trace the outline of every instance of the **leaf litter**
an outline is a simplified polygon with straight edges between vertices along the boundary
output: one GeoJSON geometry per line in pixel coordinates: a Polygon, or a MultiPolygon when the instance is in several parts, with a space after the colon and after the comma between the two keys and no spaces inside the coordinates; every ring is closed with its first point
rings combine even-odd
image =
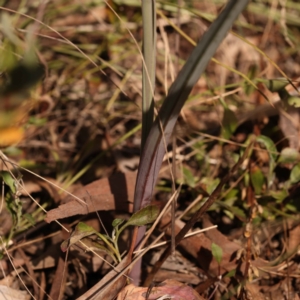
{"type": "MultiPolygon", "coordinates": [[[[113,231],[112,221],[117,218],[128,221],[132,212],[136,173],[131,172],[135,165],[125,164],[132,169],[124,173],[117,172],[122,160],[138,159],[140,136],[135,129],[140,121],[140,62],[127,34],[119,25],[113,14],[103,5],[95,6],[86,0],[84,12],[78,6],[58,1],[47,5],[43,21],[80,48],[103,68],[108,76],[99,73],[71,44],[63,43],[60,36],[49,28],[41,27],[37,33],[39,52],[48,69],[48,74],[36,92],[37,104],[25,119],[26,136],[18,146],[2,150],[15,164],[3,166],[14,174],[16,165],[28,168],[49,181],[34,178],[21,170],[25,187],[47,211],[44,224],[37,216],[36,206],[21,188],[18,195],[22,203],[22,213],[28,215],[28,219],[20,217],[19,199],[11,211],[3,207],[1,234],[2,238],[13,236],[11,240],[2,239],[1,266],[6,277],[11,279],[11,283],[3,283],[2,293],[16,299],[30,299],[29,291],[37,299],[144,299],[233,299],[297,299],[299,295],[299,174],[298,111],[295,99],[282,106],[283,90],[278,93],[260,83],[261,90],[268,97],[269,103],[249,86],[238,74],[211,62],[207,68],[206,77],[198,82],[179,120],[176,131],[178,153],[172,158],[177,165],[177,185],[181,187],[177,202],[177,215],[182,213],[201,194],[203,205],[220,180],[231,171],[239,155],[243,154],[251,135],[257,135],[252,151],[219,192],[218,199],[195,223],[193,229],[217,224],[218,228],[181,240],[174,255],[187,261],[182,269],[173,259],[170,267],[163,266],[154,279],[161,283],[152,287],[138,287],[129,285],[119,293],[129,279],[121,275],[117,281],[111,280],[129,265],[130,260],[126,255],[114,270],[105,251],[100,254],[109,264],[103,263],[91,250],[99,241],[88,236],[77,238],[88,245],[86,249],[74,243],[64,254],[60,249],[61,243],[69,238],[69,233],[57,226],[59,220],[70,232],[82,221],[102,234],[106,234],[95,213],[97,211],[109,236],[113,231]],[[136,66],[117,100],[111,100],[117,86],[132,66],[136,66]],[[73,193],[74,197],[57,189],[51,182],[73,193]],[[107,114],[106,109],[108,103],[115,103],[107,114]],[[50,105],[45,106],[44,98],[49,97],[50,105]],[[16,269],[12,269],[9,260],[10,256],[16,269]],[[125,139],[121,138],[129,132],[134,132],[125,139]],[[182,283],[168,278],[181,278],[182,283]],[[236,116],[235,122],[231,122],[231,117],[236,116]],[[3,225],[9,219],[9,225],[3,225]]],[[[292,22],[295,11],[287,5],[285,18],[281,13],[281,21],[254,12],[261,4],[268,11],[266,4],[252,2],[243,17],[248,26],[242,27],[243,36],[266,53],[262,55],[249,45],[244,43],[235,35],[229,35],[215,57],[223,63],[241,72],[254,81],[261,77],[270,79],[281,76],[273,63],[285,72],[296,87],[300,71],[298,53],[286,41],[291,38],[296,45],[299,24],[292,22]],[[290,31],[279,31],[287,25],[290,31]],[[274,37],[270,30],[278,32],[274,37]]],[[[200,20],[192,11],[207,11],[209,15],[221,7],[216,4],[199,8],[203,3],[191,1],[185,10],[181,27],[188,36],[198,39],[192,26],[200,20]]],[[[140,12],[133,4],[115,2],[117,13],[123,16],[127,25],[140,41],[139,22],[133,17],[140,12]]],[[[171,175],[161,173],[152,203],[162,208],[171,196],[171,175]]],[[[167,24],[163,27],[167,36],[159,45],[158,60],[165,62],[166,43],[175,44],[176,30],[167,24]]],[[[150,236],[148,241],[153,241],[162,231],[169,240],[171,234],[169,213],[165,213],[150,236]]],[[[152,249],[143,258],[143,278],[147,278],[155,264],[151,257],[160,257],[162,250],[152,249]]],[[[182,36],[178,53],[181,60],[186,59],[193,47],[182,36]]],[[[129,226],[120,237],[119,245],[121,252],[129,249],[130,230],[129,226]]],[[[179,233],[191,216],[191,211],[187,217],[175,220],[175,234],[179,233]]],[[[15,186],[4,180],[4,197],[15,196],[15,186]]],[[[14,23],[20,37],[26,39],[27,28],[14,23]]],[[[158,63],[158,74],[170,75],[165,64],[158,63]]],[[[36,7],[28,3],[25,12],[35,17],[36,7]]],[[[290,95],[297,96],[298,91],[290,84],[285,87],[290,95]]],[[[165,97],[162,87],[157,86],[156,101],[165,97]]],[[[173,12],[167,5],[162,12],[171,19],[173,12]]],[[[16,9],[18,5],[16,1],[10,1],[7,8],[16,9]]],[[[161,85],[170,80],[159,75],[158,81],[161,85]]],[[[175,55],[173,47],[169,47],[169,61],[175,55]]],[[[201,23],[210,23],[209,18],[201,16],[201,23]]],[[[283,7],[277,7],[274,11],[283,13],[283,7]]],[[[25,21],[24,15],[14,22],[25,21]]]]}

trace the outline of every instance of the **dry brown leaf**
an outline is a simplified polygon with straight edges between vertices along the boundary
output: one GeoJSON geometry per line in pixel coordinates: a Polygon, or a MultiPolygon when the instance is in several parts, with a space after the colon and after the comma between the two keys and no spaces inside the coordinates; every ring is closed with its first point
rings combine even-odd
{"type": "Polygon", "coordinates": [[[45,221],[49,223],[55,220],[77,215],[82,215],[97,211],[120,210],[128,212],[132,212],[133,206],[133,201],[136,177],[136,173],[130,172],[126,173],[117,173],[108,178],[103,178],[93,182],[75,191],[74,195],[84,201],[82,202],[69,195],[63,202],[68,202],[59,206],[59,207],[48,212],[45,221]]]}
{"type": "Polygon", "coordinates": [[[107,15],[106,7],[104,5],[100,5],[102,6],[95,7],[89,10],[87,14],[83,14],[81,13],[69,15],[62,18],[57,19],[53,24],[54,27],[61,27],[74,26],[92,24],[99,22],[99,20],[103,20],[102,21],[106,19],[107,15]]]}
{"type": "Polygon", "coordinates": [[[204,298],[199,295],[195,290],[188,286],[177,281],[172,279],[168,279],[161,283],[157,286],[152,288],[149,292],[147,287],[136,287],[135,285],[131,284],[125,287],[119,294],[117,300],[145,300],[147,294],[149,300],[154,300],[165,296],[164,300],[165,299],[170,298],[173,300],[204,300],[204,298]]]}
{"type": "Polygon", "coordinates": [[[50,298],[59,300],[62,299],[64,288],[65,290],[66,284],[65,285],[66,281],[67,272],[65,272],[67,262],[65,260],[61,255],[58,259],[57,267],[56,270],[53,282],[52,283],[50,294],[50,298]]]}
{"type": "MultiPolygon", "coordinates": [[[[236,243],[230,241],[227,237],[221,234],[217,229],[213,229],[213,233],[208,233],[208,232],[187,238],[181,241],[180,244],[189,254],[196,258],[199,264],[203,270],[207,272],[212,276],[219,276],[219,266],[217,262],[213,257],[211,253],[211,245],[213,241],[223,249],[223,253],[221,265],[221,270],[226,271],[230,271],[236,268],[237,266],[236,260],[233,257],[234,252],[242,248],[236,243]]],[[[183,221],[176,220],[175,225],[175,235],[179,232],[184,225],[183,221]]],[[[208,219],[204,218],[204,228],[213,225],[208,219]]]]}
{"type": "Polygon", "coordinates": [[[299,247],[300,243],[300,224],[289,231],[289,236],[287,248],[287,252],[289,253],[294,251],[299,247]]]}
{"type": "Polygon", "coordinates": [[[248,295],[249,299],[261,300],[265,300],[266,298],[260,291],[258,285],[251,283],[248,282],[245,287],[246,293],[247,291],[247,297],[248,295]]]}
{"type": "Polygon", "coordinates": [[[11,300],[30,300],[31,298],[31,297],[26,291],[22,291],[11,288],[6,286],[0,285],[0,299],[11,300]]]}
{"type": "Polygon", "coordinates": [[[295,149],[299,149],[299,110],[293,106],[289,106],[284,110],[280,109],[279,120],[279,126],[281,130],[289,142],[289,147],[295,149]]]}

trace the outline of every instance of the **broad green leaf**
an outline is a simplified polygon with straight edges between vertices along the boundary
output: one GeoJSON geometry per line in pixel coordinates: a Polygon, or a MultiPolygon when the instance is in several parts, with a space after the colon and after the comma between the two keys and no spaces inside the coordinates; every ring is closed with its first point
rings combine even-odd
{"type": "Polygon", "coordinates": [[[256,195],[260,195],[261,193],[262,188],[264,183],[265,183],[265,178],[263,174],[259,168],[255,168],[255,170],[252,170],[250,173],[250,179],[256,195]]]}
{"type": "Polygon", "coordinates": [[[290,175],[290,179],[292,184],[294,183],[298,183],[300,180],[300,163],[298,163],[298,164],[294,166],[292,170],[290,175]]]}
{"type": "Polygon", "coordinates": [[[212,243],[211,248],[212,254],[214,258],[215,258],[219,265],[220,265],[222,260],[223,252],[221,247],[214,243],[212,243]]]}
{"type": "Polygon", "coordinates": [[[294,163],[298,161],[299,161],[299,153],[297,149],[286,147],[288,148],[284,148],[281,152],[278,161],[278,163],[294,163]]]}
{"type": "Polygon", "coordinates": [[[153,223],[157,218],[159,214],[159,208],[155,205],[150,205],[145,207],[139,211],[133,214],[126,224],[126,226],[130,225],[141,226],[151,223],[153,223]]]}
{"type": "Polygon", "coordinates": [[[8,171],[1,171],[0,173],[6,185],[8,185],[10,189],[13,193],[16,193],[15,179],[12,176],[8,171]]]}

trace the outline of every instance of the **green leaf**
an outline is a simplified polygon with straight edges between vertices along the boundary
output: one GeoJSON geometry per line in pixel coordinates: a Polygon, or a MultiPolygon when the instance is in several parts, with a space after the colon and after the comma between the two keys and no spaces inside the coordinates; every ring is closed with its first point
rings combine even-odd
{"type": "Polygon", "coordinates": [[[234,112],[227,108],[225,108],[224,113],[222,124],[222,137],[225,139],[230,139],[230,138],[235,131],[238,125],[238,121],[236,116],[234,112]]]}
{"type": "Polygon", "coordinates": [[[300,163],[298,163],[298,164],[294,166],[292,170],[290,175],[290,179],[292,184],[295,183],[299,182],[300,180],[300,163]]]}
{"type": "Polygon", "coordinates": [[[289,194],[287,190],[285,189],[280,189],[282,190],[274,191],[270,191],[270,195],[275,199],[277,203],[281,203],[289,194]]]}
{"type": "Polygon", "coordinates": [[[206,185],[206,192],[210,195],[215,189],[218,185],[220,181],[220,179],[219,178],[213,179],[208,177],[204,177],[201,179],[201,183],[204,185],[206,185]]]}
{"type": "Polygon", "coordinates": [[[234,219],[234,215],[231,211],[224,209],[223,211],[232,221],[234,219]]]}
{"type": "Polygon", "coordinates": [[[26,213],[23,215],[26,220],[28,221],[31,226],[33,226],[37,223],[36,222],[33,216],[31,215],[33,214],[26,213]]]}
{"type": "Polygon", "coordinates": [[[300,98],[295,96],[289,96],[287,100],[288,104],[297,108],[299,108],[300,106],[300,98]]]}
{"type": "Polygon", "coordinates": [[[147,206],[137,212],[133,214],[126,224],[126,226],[131,225],[138,226],[142,226],[147,224],[152,223],[156,220],[159,214],[159,208],[155,205],[150,205],[148,206],[147,206]]]}
{"type": "Polygon", "coordinates": [[[269,164],[268,183],[268,187],[270,187],[273,183],[273,179],[274,175],[273,173],[275,166],[275,161],[277,157],[277,151],[276,147],[274,143],[270,138],[266,136],[261,135],[257,137],[257,142],[258,142],[264,146],[268,151],[269,157],[269,164]]]}
{"type": "Polygon", "coordinates": [[[285,78],[276,78],[278,79],[265,80],[261,79],[260,81],[264,82],[267,88],[272,92],[277,92],[284,89],[289,83],[289,81],[285,78]]]}
{"type": "Polygon", "coordinates": [[[103,253],[105,253],[111,256],[115,263],[117,263],[117,261],[114,255],[114,253],[109,250],[106,246],[102,245],[98,242],[93,240],[90,238],[84,238],[82,239],[81,240],[82,244],[80,245],[85,248],[83,249],[86,251],[92,251],[97,253],[101,255],[103,255],[103,253]]]}
{"type": "Polygon", "coordinates": [[[69,239],[68,239],[66,240],[65,240],[62,242],[60,247],[63,252],[66,252],[68,250],[69,246],[69,239]]]}
{"type": "Polygon", "coordinates": [[[183,168],[183,173],[185,181],[186,184],[191,187],[194,188],[196,184],[195,181],[194,175],[192,173],[188,168],[184,167],[183,168]]]}
{"type": "Polygon", "coordinates": [[[236,270],[234,269],[230,271],[223,277],[225,277],[230,278],[235,276],[236,272],[236,270]]]}
{"type": "Polygon", "coordinates": [[[245,213],[241,208],[234,206],[233,206],[229,208],[232,213],[237,217],[243,219],[247,218],[246,217],[245,213]]]}
{"type": "Polygon", "coordinates": [[[285,147],[281,152],[278,161],[278,163],[294,163],[298,161],[299,159],[299,154],[298,150],[297,150],[293,148],[285,147]]]}
{"type": "Polygon", "coordinates": [[[294,213],[298,212],[297,211],[297,207],[294,205],[289,203],[288,202],[285,206],[286,209],[294,213]]]}
{"type": "Polygon", "coordinates": [[[1,171],[0,173],[6,185],[8,185],[10,189],[13,193],[16,193],[15,179],[12,176],[10,172],[6,171],[1,171]]]}
{"type": "Polygon", "coordinates": [[[119,218],[113,220],[112,225],[114,228],[118,226],[124,222],[124,220],[122,219],[117,219],[119,218]]]}
{"type": "Polygon", "coordinates": [[[61,246],[61,250],[65,252],[68,248],[69,247],[79,241],[85,237],[89,236],[93,234],[97,234],[97,233],[94,228],[91,227],[82,222],[79,222],[76,226],[74,231],[72,233],[70,238],[62,243],[61,246]]]}
{"type": "Polygon", "coordinates": [[[211,248],[212,254],[214,258],[215,258],[219,265],[220,264],[221,264],[222,259],[223,251],[221,247],[214,243],[212,243],[211,248]]]}
{"type": "Polygon", "coordinates": [[[275,161],[277,157],[277,149],[274,143],[270,138],[266,136],[261,135],[257,137],[257,142],[258,142],[264,145],[264,146],[268,151],[268,155],[269,153],[270,159],[271,159],[275,161]]]}
{"type": "Polygon", "coordinates": [[[256,195],[260,195],[261,193],[262,188],[265,181],[265,178],[263,174],[259,168],[255,168],[255,170],[251,171],[250,175],[250,179],[256,195]]]}

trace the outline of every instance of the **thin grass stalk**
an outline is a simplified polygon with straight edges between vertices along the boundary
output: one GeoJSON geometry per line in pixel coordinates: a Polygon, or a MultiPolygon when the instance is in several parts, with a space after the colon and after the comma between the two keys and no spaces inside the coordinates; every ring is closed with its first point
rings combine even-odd
{"type": "MultiPolygon", "coordinates": [[[[141,151],[142,151],[152,126],[154,118],[154,91],[155,81],[156,59],[156,5],[155,0],[142,0],[143,35],[143,55],[144,59],[143,62],[142,85],[142,132],[141,151]]],[[[136,284],[138,285],[140,276],[142,259],[139,259],[132,270],[132,275],[136,284]]],[[[137,246],[140,243],[144,236],[146,228],[143,226],[136,241],[137,246]]],[[[139,210],[139,205],[134,205],[134,211],[139,210]]]]}
{"type": "MultiPolygon", "coordinates": [[[[192,89],[204,71],[209,61],[228,32],[236,19],[249,2],[249,0],[231,0],[215,21],[213,22],[196,47],[173,83],[147,138],[142,154],[138,172],[135,193],[134,204],[135,210],[140,209],[151,203],[152,196],[165,151],[166,145],[169,140],[181,109],[188,97],[192,89]]],[[[135,229],[133,237],[131,251],[138,245],[145,229],[143,226],[138,229],[135,229]]],[[[136,284],[140,278],[136,278],[136,268],[133,268],[131,274],[136,284]]]]}
{"type": "Polygon", "coordinates": [[[155,0],[143,0],[142,3],[143,32],[143,53],[144,59],[143,63],[142,84],[142,138],[141,149],[143,149],[144,145],[152,126],[154,118],[154,91],[155,81],[156,59],[156,7],[155,0]]]}

